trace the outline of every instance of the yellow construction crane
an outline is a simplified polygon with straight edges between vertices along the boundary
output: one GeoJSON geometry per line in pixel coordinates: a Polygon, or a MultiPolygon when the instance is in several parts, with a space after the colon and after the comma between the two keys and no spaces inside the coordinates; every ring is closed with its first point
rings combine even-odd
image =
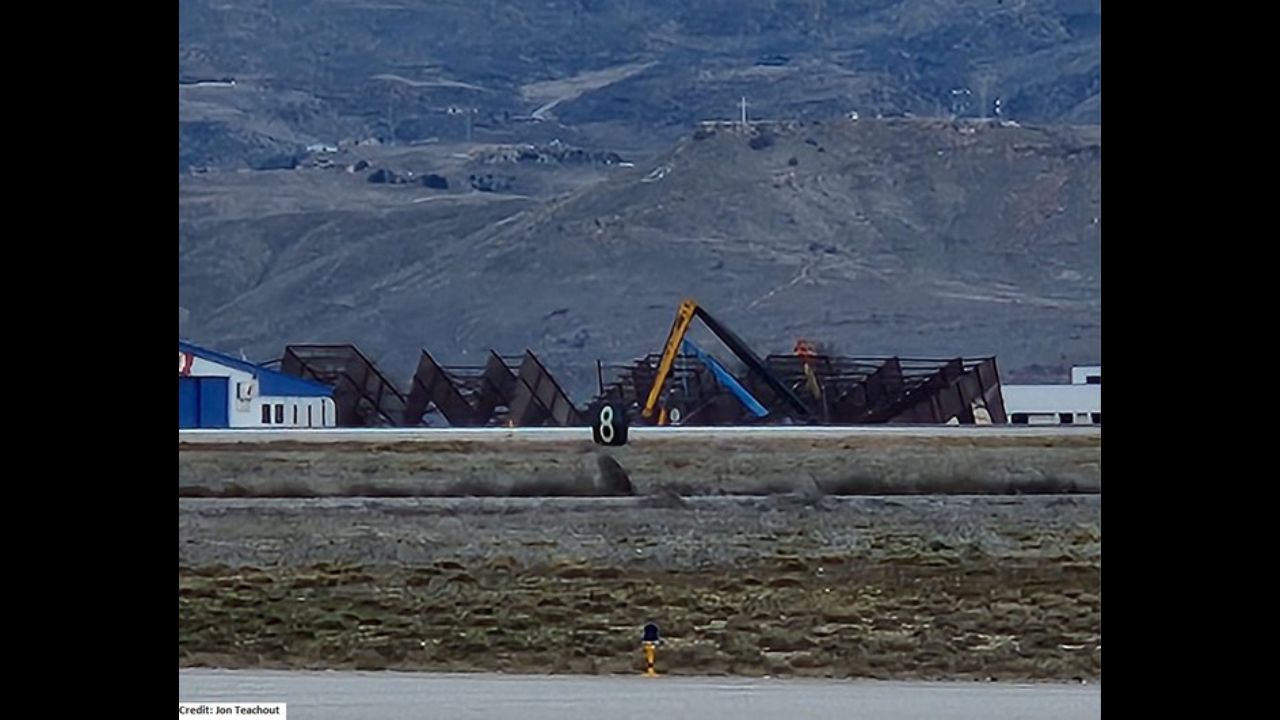
{"type": "MultiPolygon", "coordinates": [[[[750,369],[765,381],[779,397],[789,404],[798,418],[807,418],[810,412],[804,403],[770,371],[763,361],[737,336],[713,317],[694,300],[690,298],[682,301],[678,308],[675,319],[667,337],[654,381],[642,410],[642,417],[647,420],[652,418],[659,402],[660,397],[689,328],[694,318],[700,318],[711,332],[750,369]]],[[[735,380],[730,388],[748,406],[758,404],[735,380]]],[[[658,424],[666,424],[665,408],[659,415],[658,424]]]]}
{"type": "Polygon", "coordinates": [[[699,308],[697,302],[691,299],[685,299],[680,304],[672,327],[668,335],[655,379],[642,411],[642,417],[647,419],[652,417],[667,377],[670,373],[684,337],[699,308]]]}

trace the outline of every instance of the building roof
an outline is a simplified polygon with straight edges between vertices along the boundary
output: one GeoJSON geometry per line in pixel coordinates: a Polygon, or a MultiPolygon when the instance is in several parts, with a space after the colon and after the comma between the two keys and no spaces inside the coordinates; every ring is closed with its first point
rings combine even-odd
{"type": "Polygon", "coordinates": [[[333,389],[329,386],[295,377],[228,355],[179,340],[179,352],[186,352],[198,357],[251,374],[258,380],[259,387],[258,391],[261,396],[292,397],[332,397],[333,389]]]}

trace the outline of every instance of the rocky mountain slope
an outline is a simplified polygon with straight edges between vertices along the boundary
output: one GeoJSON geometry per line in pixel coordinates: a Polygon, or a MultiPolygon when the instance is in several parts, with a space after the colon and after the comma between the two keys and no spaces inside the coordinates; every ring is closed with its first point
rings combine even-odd
{"type": "Polygon", "coordinates": [[[595,389],[595,358],[620,362],[659,349],[678,301],[694,295],[761,352],[787,351],[798,336],[829,343],[844,354],[998,355],[1007,379],[1056,373],[1069,362],[1100,361],[1100,127],[1020,127],[992,121],[846,120],[701,128],[648,163],[564,168],[496,166],[514,179],[505,192],[481,192],[465,185],[476,161],[433,161],[450,190],[370,184],[363,176],[332,168],[190,176],[180,183],[180,305],[190,314],[179,333],[201,342],[264,359],[277,356],[286,342],[356,342],[401,381],[406,380],[423,346],[445,362],[479,361],[490,346],[506,353],[535,349],[580,402],[595,389]]]}
{"type": "Polygon", "coordinates": [[[424,4],[392,0],[181,0],[179,4],[179,167],[283,167],[309,144],[372,138],[385,142],[457,141],[469,137],[506,141],[543,133],[595,147],[664,147],[702,120],[738,117],[738,101],[746,96],[751,117],[776,120],[821,119],[845,115],[999,117],[1030,123],[1100,123],[1100,0],[700,0],[441,0],[424,4]]]}

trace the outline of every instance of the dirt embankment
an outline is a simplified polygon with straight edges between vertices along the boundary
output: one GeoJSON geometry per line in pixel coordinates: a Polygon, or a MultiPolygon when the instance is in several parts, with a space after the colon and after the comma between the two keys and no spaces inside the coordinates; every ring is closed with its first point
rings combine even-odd
{"type": "Polygon", "coordinates": [[[661,672],[674,674],[810,675],[835,677],[1052,679],[1101,678],[1100,593],[1101,497],[974,497],[836,498],[793,495],[764,498],[475,499],[179,500],[179,665],[190,666],[456,670],[611,673],[639,670],[638,629],[647,621],[659,623],[667,640],[657,656],[661,672]]]}
{"type": "Polygon", "coordinates": [[[322,496],[420,497],[443,496],[626,496],[671,492],[681,495],[757,495],[798,492],[838,495],[1056,493],[1100,493],[1101,437],[1022,438],[1005,436],[984,438],[885,437],[802,440],[700,440],[672,439],[605,450],[584,441],[443,442],[312,446],[308,444],[179,445],[179,497],[299,497],[322,496]]]}

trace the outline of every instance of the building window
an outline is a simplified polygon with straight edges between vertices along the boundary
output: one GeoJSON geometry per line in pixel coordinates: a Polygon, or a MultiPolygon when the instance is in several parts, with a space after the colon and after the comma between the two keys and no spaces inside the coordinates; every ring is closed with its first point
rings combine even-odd
{"type": "Polygon", "coordinates": [[[284,404],[275,404],[275,422],[278,424],[284,424],[284,404]]]}
{"type": "Polygon", "coordinates": [[[307,408],[307,427],[313,427],[313,407],[309,404],[307,408]]]}
{"type": "Polygon", "coordinates": [[[271,409],[270,405],[264,403],[261,407],[261,420],[263,424],[271,424],[271,409]]]}
{"type": "Polygon", "coordinates": [[[1013,413],[1009,421],[1013,424],[1028,424],[1028,418],[1027,414],[1023,413],[1013,413]]]}
{"type": "Polygon", "coordinates": [[[298,425],[298,408],[296,404],[292,405],[293,413],[293,424],[294,426],[298,425]]]}
{"type": "Polygon", "coordinates": [[[1091,417],[1092,423],[1100,425],[1101,423],[1101,412],[1093,413],[1092,412],[1091,417]]]}
{"type": "Polygon", "coordinates": [[[1071,413],[1059,413],[1059,424],[1074,424],[1074,415],[1071,413]]]}
{"type": "Polygon", "coordinates": [[[1086,377],[1086,384],[1095,384],[1100,385],[1100,375],[1091,375],[1086,377]]]}

